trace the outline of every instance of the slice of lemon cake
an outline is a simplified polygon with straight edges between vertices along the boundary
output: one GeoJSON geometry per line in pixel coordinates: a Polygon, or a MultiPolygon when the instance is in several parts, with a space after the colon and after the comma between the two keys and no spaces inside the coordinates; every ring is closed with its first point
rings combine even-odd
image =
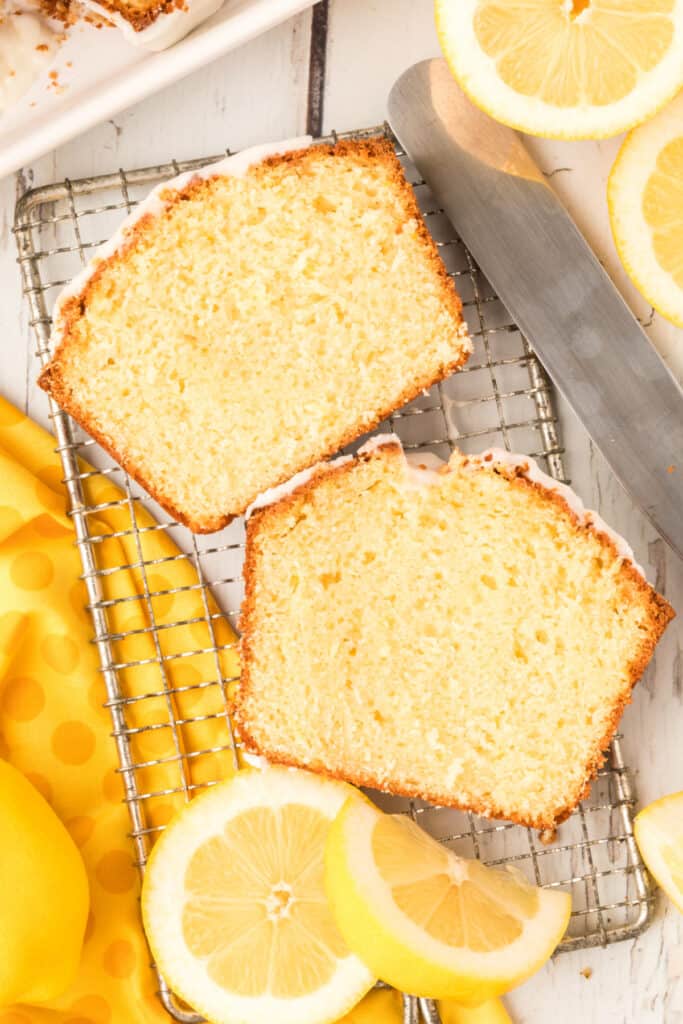
{"type": "Polygon", "coordinates": [[[548,829],[566,817],[586,793],[623,710],[674,611],[646,582],[627,545],[567,487],[542,474],[530,459],[493,450],[475,458],[456,453],[439,471],[410,466],[396,437],[364,447],[358,456],[319,466],[261,502],[248,519],[242,634],[243,673],[234,713],[247,748],[276,762],[299,765],[359,784],[548,829]]]}
{"type": "Polygon", "coordinates": [[[390,143],[383,139],[310,146],[300,138],[278,153],[264,146],[159,186],[91,264],[58,298],[53,333],[54,356],[40,377],[40,384],[172,514],[199,533],[217,530],[246,509],[259,493],[339,449],[462,364],[471,350],[459,300],[390,143]]]}

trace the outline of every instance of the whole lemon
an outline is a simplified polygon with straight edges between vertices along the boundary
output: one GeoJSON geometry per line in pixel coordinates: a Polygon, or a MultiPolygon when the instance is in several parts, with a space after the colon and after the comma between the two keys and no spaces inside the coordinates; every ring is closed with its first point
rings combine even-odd
{"type": "Polygon", "coordinates": [[[0,759],[0,817],[3,841],[0,845],[0,1007],[18,1003],[41,1003],[61,994],[73,980],[79,963],[89,905],[89,891],[85,868],[78,850],[65,827],[42,796],[19,771],[0,759]]]}
{"type": "Polygon", "coordinates": [[[512,1024],[511,1019],[500,999],[493,999],[477,1006],[468,1007],[462,1006],[450,1000],[439,1002],[439,1010],[443,1024],[512,1024]]]}

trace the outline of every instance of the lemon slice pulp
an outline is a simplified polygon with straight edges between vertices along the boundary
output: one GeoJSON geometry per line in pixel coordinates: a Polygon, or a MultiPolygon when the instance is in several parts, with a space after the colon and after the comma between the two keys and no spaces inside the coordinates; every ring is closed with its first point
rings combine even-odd
{"type": "Polygon", "coordinates": [[[325,885],[339,928],[348,945],[382,981],[420,996],[455,999],[463,1003],[480,1003],[512,988],[540,967],[551,954],[564,934],[570,913],[570,897],[565,893],[534,888],[516,871],[489,869],[477,861],[461,859],[430,837],[407,817],[383,815],[369,801],[349,800],[331,828],[327,842],[325,885]]]}
{"type": "Polygon", "coordinates": [[[637,814],[634,824],[634,831],[637,844],[646,866],[657,882],[670,898],[679,910],[683,911],[683,792],[664,797],[654,802],[637,814]]]}
{"type": "Polygon", "coordinates": [[[213,1022],[229,1024],[314,1024],[336,1020],[360,999],[375,981],[371,973],[349,950],[338,931],[328,905],[323,885],[323,857],[328,830],[335,813],[354,790],[345,784],[294,770],[270,768],[260,771],[245,770],[193,801],[168,827],[153,850],[146,870],[142,902],[144,924],[155,960],[174,992],[213,1022]]]}
{"type": "Polygon", "coordinates": [[[458,82],[476,104],[498,120],[533,134],[562,138],[602,137],[617,134],[650,116],[673,96],[683,82],[683,5],[680,0],[474,0],[435,0],[437,31],[444,54],[458,82]]]}
{"type": "Polygon", "coordinates": [[[637,288],[658,311],[678,325],[683,327],[683,91],[651,121],[631,132],[624,142],[612,170],[608,185],[608,201],[611,225],[617,249],[622,262],[637,288]]]}

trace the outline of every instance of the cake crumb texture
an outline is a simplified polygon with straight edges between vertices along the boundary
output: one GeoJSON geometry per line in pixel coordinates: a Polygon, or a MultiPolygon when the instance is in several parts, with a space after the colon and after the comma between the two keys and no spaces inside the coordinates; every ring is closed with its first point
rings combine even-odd
{"type": "Polygon", "coordinates": [[[255,512],[247,524],[246,594],[242,619],[242,680],[237,698],[236,721],[247,747],[273,761],[298,765],[364,785],[550,830],[585,796],[632,692],[673,612],[606,535],[580,521],[560,495],[529,480],[519,468],[499,466],[454,453],[447,469],[418,486],[399,445],[390,443],[337,467],[321,466],[310,481],[282,501],[255,512]]]}
{"type": "Polygon", "coordinates": [[[164,195],[165,210],[139,219],[121,249],[103,260],[79,292],[61,303],[57,351],[39,379],[42,386],[136,478],[167,510],[199,533],[220,529],[260,494],[374,427],[386,415],[459,367],[471,351],[457,296],[389,141],[377,139],[311,147],[262,160],[241,176],[225,174],[196,180],[164,195]]]}

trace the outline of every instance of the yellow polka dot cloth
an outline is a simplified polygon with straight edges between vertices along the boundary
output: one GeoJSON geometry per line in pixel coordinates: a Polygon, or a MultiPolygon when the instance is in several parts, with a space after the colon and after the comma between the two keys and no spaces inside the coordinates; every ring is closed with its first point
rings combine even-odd
{"type": "MultiPolygon", "coordinates": [[[[47,798],[81,850],[90,880],[91,912],[79,975],[71,989],[48,1006],[0,1008],[0,1024],[160,1024],[169,1020],[156,995],[157,984],[141,928],[138,903],[139,883],[123,787],[117,766],[110,714],[102,706],[106,696],[80,576],[82,569],[61,481],[62,469],[51,436],[0,397],[0,754],[20,769],[47,798]]],[[[195,568],[151,517],[136,506],[137,532],[131,529],[131,507],[108,477],[95,473],[83,480],[88,504],[99,508],[88,520],[97,554],[101,595],[126,709],[127,735],[150,840],[184,802],[183,788],[228,776],[234,769],[225,714],[225,695],[216,677],[235,678],[238,668],[233,632],[212,601],[205,605],[195,568]],[[154,562],[143,581],[141,562],[154,562]],[[200,653],[217,642],[219,653],[200,653]]],[[[394,992],[374,992],[344,1020],[349,1024],[400,1022],[400,1001],[394,992]]]]}
{"type": "MultiPolygon", "coordinates": [[[[49,1007],[0,1009],[0,1024],[111,1024],[169,1020],[159,1001],[139,920],[137,875],[122,782],[117,766],[110,714],[102,706],[106,695],[89,619],[85,587],[78,577],[82,570],[71,522],[66,515],[61,463],[53,451],[55,439],[0,398],[0,699],[0,754],[21,770],[49,801],[81,849],[90,880],[91,912],[80,972],[73,989],[49,1007]]],[[[109,634],[129,634],[113,643],[124,697],[131,755],[138,767],[136,774],[150,836],[184,803],[183,784],[192,786],[229,775],[234,768],[225,716],[225,696],[217,681],[216,657],[212,652],[174,659],[174,655],[212,647],[211,629],[221,649],[218,657],[222,676],[227,681],[238,673],[233,633],[214,605],[204,606],[194,566],[145,512],[136,510],[140,541],[131,529],[131,508],[108,477],[98,474],[85,479],[88,503],[103,506],[89,524],[96,547],[109,634]],[[150,599],[145,598],[140,562],[155,561],[146,578],[150,599]],[[162,651],[157,653],[150,625],[153,615],[162,651]],[[164,658],[165,681],[158,655],[164,658]],[[168,686],[179,690],[169,697],[168,686]]]]}

